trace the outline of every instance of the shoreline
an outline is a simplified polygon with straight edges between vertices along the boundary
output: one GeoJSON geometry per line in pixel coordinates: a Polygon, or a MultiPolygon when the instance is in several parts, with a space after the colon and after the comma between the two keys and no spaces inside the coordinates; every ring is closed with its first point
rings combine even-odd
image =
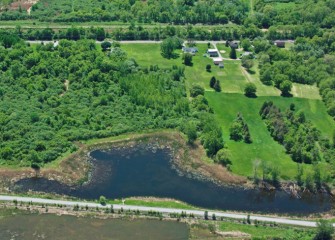
{"type": "Polygon", "coordinates": [[[205,152],[200,143],[196,143],[192,146],[188,145],[182,135],[176,131],[167,131],[162,130],[146,133],[125,134],[110,138],[100,139],[96,139],[86,142],[77,143],[78,149],[77,151],[54,161],[53,163],[46,166],[37,171],[27,167],[18,168],[0,167],[0,192],[8,192],[11,185],[17,181],[26,178],[39,177],[46,178],[50,180],[56,180],[67,185],[72,186],[85,183],[89,180],[90,173],[93,167],[90,158],[90,152],[97,150],[110,150],[114,148],[134,147],[135,145],[140,143],[153,144],[162,149],[169,148],[172,154],[171,159],[171,163],[178,168],[177,170],[197,176],[203,177],[216,183],[222,185],[239,185],[243,184],[246,187],[250,188],[250,184],[245,177],[234,175],[221,165],[206,162],[200,158],[206,157],[205,152]]]}
{"type": "MultiPolygon", "coordinates": [[[[200,157],[206,156],[204,149],[198,142],[191,146],[187,144],[182,134],[176,131],[166,131],[157,131],[149,133],[125,135],[121,135],[114,138],[98,139],[91,140],[86,143],[80,143],[79,149],[70,155],[58,160],[58,166],[42,169],[37,173],[31,169],[27,174],[27,169],[16,169],[11,171],[16,175],[6,181],[8,182],[1,181],[8,175],[1,175],[4,169],[0,169],[0,191],[4,193],[17,194],[9,188],[14,182],[27,177],[43,177],[52,180],[56,180],[71,187],[74,186],[84,184],[90,181],[90,176],[94,169],[91,158],[90,153],[96,150],[108,151],[119,148],[133,148],[139,144],[144,144],[151,148],[168,149],[171,156],[171,164],[176,170],[189,175],[193,178],[209,181],[221,186],[231,187],[243,189],[261,189],[259,186],[254,184],[243,177],[235,176],[219,164],[210,163],[200,157]],[[63,171],[67,166],[71,166],[69,171],[63,171]],[[85,168],[81,168],[77,166],[85,166],[85,168]],[[73,164],[72,159],[77,165],[73,164]]],[[[79,198],[58,194],[29,191],[22,194],[24,196],[30,195],[51,197],[70,199],[77,199],[79,198]]],[[[131,197],[126,199],[160,199],[156,202],[168,201],[181,202],[176,199],[167,199],[157,198],[150,196],[143,196],[141,197],[131,197]]],[[[319,214],[323,215],[332,214],[332,209],[326,212],[307,214],[307,216],[311,216],[319,214]]],[[[288,216],[299,216],[299,214],[284,214],[279,215],[288,216]]],[[[266,191],[285,191],[281,188],[266,191]]],[[[184,203],[198,209],[202,208],[194,206],[184,203]]],[[[265,212],[253,212],[263,214],[265,212]]]]}

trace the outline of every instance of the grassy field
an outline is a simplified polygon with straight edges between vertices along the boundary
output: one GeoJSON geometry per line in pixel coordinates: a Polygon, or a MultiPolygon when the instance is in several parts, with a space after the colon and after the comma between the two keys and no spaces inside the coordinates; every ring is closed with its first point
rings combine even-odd
{"type": "MultiPolygon", "coordinates": [[[[324,106],[322,102],[318,100],[313,100],[297,98],[269,97],[259,97],[254,99],[250,99],[240,94],[228,94],[222,93],[206,92],[206,96],[216,115],[222,127],[226,144],[231,153],[232,167],[233,172],[241,175],[252,176],[254,164],[260,160],[266,161],[274,166],[278,166],[284,179],[295,177],[297,166],[286,153],[284,147],[273,140],[258,113],[260,108],[264,101],[270,100],[283,109],[288,108],[291,102],[295,104],[296,108],[305,112],[307,119],[310,119],[313,123],[325,136],[330,137],[331,129],[335,129],[334,122],[327,114],[324,106]],[[229,129],[238,112],[242,113],[249,127],[253,143],[251,144],[229,140],[229,129]]],[[[306,166],[307,170],[310,166],[306,166]]]]}
{"type": "Polygon", "coordinates": [[[230,222],[221,222],[219,225],[219,230],[223,232],[239,231],[245,233],[250,234],[253,239],[271,239],[277,237],[281,239],[282,238],[290,236],[301,237],[309,237],[310,235],[310,238],[305,238],[307,239],[311,239],[314,235],[314,230],[299,228],[299,229],[288,227],[287,228],[281,227],[256,226],[252,225],[242,224],[230,222]]]}
{"type": "MultiPolygon", "coordinates": [[[[246,83],[251,82],[255,84],[257,88],[257,96],[280,96],[280,91],[272,86],[267,86],[261,83],[259,79],[259,72],[257,62],[255,62],[255,66],[248,72],[241,67],[241,63],[238,61],[224,61],[225,68],[221,69],[214,65],[211,59],[203,56],[207,49],[207,44],[197,44],[199,51],[193,58],[193,66],[191,67],[186,66],[185,71],[185,75],[187,79],[187,87],[189,87],[193,84],[198,84],[204,87],[208,91],[213,91],[209,86],[209,81],[212,76],[214,76],[221,81],[222,92],[229,93],[239,93],[243,94],[246,83]],[[205,70],[207,64],[211,64],[212,68],[210,73],[205,70]]],[[[151,65],[156,64],[161,67],[171,67],[174,65],[182,66],[182,61],[181,56],[182,52],[180,50],[176,51],[180,56],[175,59],[167,59],[162,57],[160,53],[160,44],[122,44],[122,48],[128,53],[128,56],[134,58],[141,65],[147,67],[151,65]]],[[[293,83],[292,93],[294,97],[314,99],[320,99],[320,95],[316,86],[303,85],[293,83]]],[[[224,44],[221,45],[225,47],[224,44]]]]}
{"type": "MultiPolygon", "coordinates": [[[[193,84],[199,84],[209,91],[213,91],[209,86],[209,81],[212,76],[214,76],[221,81],[222,92],[237,93],[242,93],[245,85],[247,82],[240,68],[240,62],[236,61],[224,61],[225,68],[221,69],[214,65],[212,59],[202,56],[207,50],[207,44],[196,44],[199,51],[193,58],[193,67],[186,66],[185,71],[185,75],[187,79],[187,83],[188,87],[193,84]],[[212,68],[210,72],[206,71],[206,64],[211,64],[212,68]]],[[[156,64],[160,67],[170,67],[174,65],[182,66],[182,61],[181,56],[182,52],[179,50],[175,52],[181,55],[175,59],[167,59],[162,57],[160,53],[160,44],[122,44],[122,48],[128,53],[128,56],[134,58],[141,66],[148,66],[156,64]]]]}
{"type": "MultiPolygon", "coordinates": [[[[285,152],[284,147],[275,142],[270,135],[265,125],[258,114],[260,108],[264,101],[270,100],[283,109],[289,108],[290,103],[295,103],[296,108],[305,112],[307,119],[311,120],[316,127],[321,131],[324,136],[330,138],[332,133],[335,128],[335,123],[327,113],[324,105],[320,98],[317,87],[299,84],[293,84],[292,93],[294,97],[290,98],[285,98],[280,96],[280,91],[272,86],[265,86],[260,82],[257,64],[248,72],[242,68],[239,61],[224,61],[224,69],[219,68],[213,64],[211,59],[203,56],[207,49],[207,44],[197,44],[199,51],[193,58],[193,66],[189,67],[185,67],[186,84],[188,88],[193,84],[198,84],[204,87],[206,91],[206,96],[218,119],[222,125],[224,139],[231,154],[233,172],[245,176],[252,176],[254,163],[260,160],[267,161],[280,168],[282,177],[286,179],[294,177],[296,173],[297,166],[285,152]],[[253,142],[252,144],[247,144],[240,142],[236,142],[229,140],[229,128],[233,120],[236,116],[238,112],[242,112],[249,126],[253,142]],[[244,87],[247,82],[253,82],[257,87],[257,93],[258,97],[254,99],[247,98],[243,95],[244,87]],[[215,93],[209,86],[209,79],[214,76],[221,81],[222,93],[215,93]],[[207,64],[212,64],[212,69],[210,73],[205,70],[207,64]]],[[[174,65],[182,66],[182,62],[181,57],[174,59],[165,59],[160,55],[160,44],[122,44],[123,49],[142,66],[149,66],[152,64],[156,64],[161,67],[170,67],[174,65]]],[[[311,166],[306,166],[307,171],[311,166]]],[[[181,50],[177,51],[181,55],[181,50]]]]}

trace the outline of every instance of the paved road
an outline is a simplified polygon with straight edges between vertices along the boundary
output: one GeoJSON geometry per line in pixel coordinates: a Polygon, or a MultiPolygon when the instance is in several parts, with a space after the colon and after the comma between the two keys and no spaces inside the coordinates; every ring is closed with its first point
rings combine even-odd
{"type": "MultiPolygon", "coordinates": [[[[81,207],[87,206],[93,208],[99,207],[102,208],[110,208],[110,205],[103,206],[99,203],[79,201],[72,201],[49,199],[35,198],[14,196],[0,195],[0,201],[12,201],[16,200],[19,202],[29,202],[41,204],[58,204],[68,206],[74,206],[78,205],[81,207]]],[[[204,216],[204,211],[199,210],[177,209],[170,208],[150,207],[129,205],[113,204],[113,208],[116,210],[123,208],[124,210],[154,211],[164,213],[177,213],[186,212],[187,214],[191,214],[202,217],[204,216]]],[[[250,215],[251,221],[256,220],[266,222],[275,222],[275,223],[292,225],[308,227],[316,227],[316,222],[310,221],[296,220],[285,218],[273,217],[269,217],[254,215],[250,215]]],[[[207,215],[212,216],[213,213],[217,217],[221,217],[237,219],[246,219],[248,214],[242,214],[228,213],[216,211],[209,211],[207,215]]],[[[335,227],[335,224],[332,225],[335,227]]]]}
{"type": "MultiPolygon", "coordinates": [[[[163,41],[147,40],[125,40],[121,41],[117,41],[123,44],[158,44],[162,42],[163,41]]],[[[54,43],[59,41],[48,41],[34,40],[32,41],[30,40],[25,41],[28,43],[35,44],[41,44],[42,42],[46,44],[49,43],[54,43]]],[[[196,43],[202,44],[206,44],[209,42],[214,45],[216,46],[216,44],[220,43],[224,43],[227,41],[223,41],[223,40],[221,41],[193,41],[196,43]]],[[[102,41],[96,41],[97,44],[102,43],[102,41]]],[[[112,42],[114,41],[110,41],[108,42],[112,42]]],[[[185,43],[187,43],[186,40],[185,43]]]]}

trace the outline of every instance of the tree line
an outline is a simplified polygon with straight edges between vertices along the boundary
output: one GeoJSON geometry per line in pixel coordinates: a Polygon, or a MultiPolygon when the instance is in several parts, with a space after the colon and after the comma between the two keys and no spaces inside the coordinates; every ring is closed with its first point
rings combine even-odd
{"type": "Polygon", "coordinates": [[[323,139],[319,130],[314,127],[311,122],[307,120],[305,114],[301,111],[297,111],[294,104],[291,104],[290,108],[283,112],[271,102],[264,102],[259,113],[263,120],[264,120],[271,135],[275,140],[285,147],[286,151],[291,157],[293,161],[300,163],[308,163],[306,164],[316,163],[323,159],[328,162],[332,162],[335,160],[334,156],[330,155],[334,153],[334,144],[330,143],[329,139],[323,139]]]}
{"type": "Polygon", "coordinates": [[[142,23],[168,23],[172,22],[176,24],[194,24],[198,23],[209,24],[224,24],[230,21],[236,23],[242,23],[246,17],[249,10],[248,4],[241,0],[237,0],[230,2],[222,0],[206,2],[195,0],[185,0],[175,1],[171,0],[165,1],[152,1],[130,0],[124,1],[118,0],[112,1],[104,0],[92,2],[88,0],[76,1],[72,1],[60,0],[56,1],[50,0],[42,0],[33,6],[29,15],[21,9],[15,11],[6,9],[0,16],[0,20],[10,20],[37,19],[44,22],[82,22],[95,21],[104,22],[108,21],[129,22],[134,21],[142,23]]]}

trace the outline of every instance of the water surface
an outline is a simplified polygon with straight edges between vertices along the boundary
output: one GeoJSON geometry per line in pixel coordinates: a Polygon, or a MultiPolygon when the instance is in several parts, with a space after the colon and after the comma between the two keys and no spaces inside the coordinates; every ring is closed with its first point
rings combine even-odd
{"type": "Polygon", "coordinates": [[[56,240],[111,240],[109,239],[126,240],[132,239],[141,240],[184,240],[188,239],[189,231],[187,225],[183,223],[154,220],[143,220],[99,219],[86,217],[60,216],[49,214],[44,214],[40,215],[34,214],[20,214],[13,216],[8,216],[0,219],[0,240],[37,240],[41,239],[56,240]]]}
{"type": "Polygon", "coordinates": [[[102,195],[110,199],[138,196],[148,196],[172,198],[183,201],[196,206],[213,209],[278,213],[300,213],[305,214],[309,213],[326,211],[330,209],[332,204],[330,197],[323,195],[305,195],[300,199],[294,198],[282,191],[267,192],[259,190],[247,190],[237,187],[225,187],[219,186],[210,181],[195,178],[186,174],[182,174],[173,167],[168,149],[157,149],[153,150],[145,145],[139,145],[135,147],[126,149],[115,149],[107,151],[98,150],[91,152],[95,169],[92,174],[92,179],[88,184],[72,188],[58,182],[42,178],[30,178],[21,180],[17,182],[15,187],[17,191],[26,191],[31,190],[64,194],[86,199],[97,199],[102,195]]]}

